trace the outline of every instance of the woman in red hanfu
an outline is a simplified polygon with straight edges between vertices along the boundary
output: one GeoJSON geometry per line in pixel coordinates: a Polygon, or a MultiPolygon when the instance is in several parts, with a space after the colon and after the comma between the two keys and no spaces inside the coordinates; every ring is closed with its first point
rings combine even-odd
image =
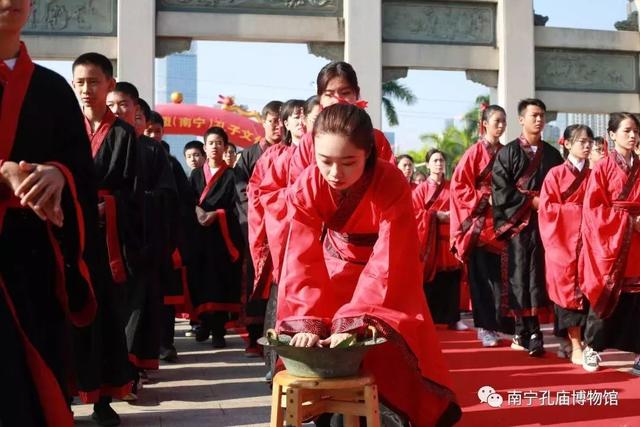
{"type": "Polygon", "coordinates": [[[605,158],[608,154],[608,141],[603,137],[595,137],[592,149],[590,154],[589,161],[589,167],[593,169],[596,163],[605,158]]]}
{"type": "Polygon", "coordinates": [[[564,164],[551,169],[545,178],[542,186],[538,211],[540,235],[545,248],[545,273],[548,296],[554,302],[558,334],[564,336],[566,331],[568,342],[563,345],[561,355],[568,357],[573,364],[583,365],[582,336],[582,329],[586,324],[588,305],[579,287],[578,272],[578,260],[582,244],[580,231],[583,201],[590,171],[588,161],[593,140],[593,131],[586,125],[572,125],[566,128],[562,141],[564,154],[566,160],[564,164]]]}
{"type": "Polygon", "coordinates": [[[468,328],[460,321],[460,309],[459,311],[461,266],[460,262],[455,258],[450,250],[450,235],[449,220],[450,200],[449,181],[445,179],[444,175],[446,160],[444,153],[436,149],[431,149],[426,156],[426,160],[429,176],[426,181],[416,188],[413,192],[413,204],[416,215],[421,252],[421,256],[424,263],[424,292],[435,323],[447,324],[450,329],[461,330],[468,328]]]}
{"type": "Polygon", "coordinates": [[[491,105],[483,108],[479,126],[481,138],[465,152],[455,169],[450,183],[451,201],[450,221],[452,250],[458,258],[464,261],[467,268],[469,288],[471,296],[474,324],[478,331],[478,338],[485,347],[496,347],[499,342],[498,332],[513,333],[514,325],[512,319],[503,316],[500,310],[501,294],[503,287],[503,280],[501,276],[501,255],[505,248],[504,242],[497,240],[493,225],[493,216],[491,202],[491,184],[493,163],[498,152],[502,147],[500,139],[506,129],[506,111],[498,105],[491,105]]]}
{"type": "Polygon", "coordinates": [[[307,168],[287,193],[290,222],[290,230],[278,295],[277,330],[292,337],[291,345],[334,347],[344,340],[363,333],[368,326],[373,326],[390,342],[370,350],[365,357],[364,368],[374,374],[384,403],[416,426],[451,425],[459,419],[460,411],[451,388],[451,382],[439,345],[428,307],[423,296],[421,277],[422,272],[410,191],[405,179],[395,165],[377,159],[372,125],[368,115],[356,106],[340,104],[323,109],[315,122],[314,131],[316,165],[307,168]]]}
{"type": "Polygon", "coordinates": [[[615,149],[594,167],[588,182],[585,196],[582,223],[582,249],[580,263],[582,267],[581,288],[591,307],[585,331],[584,368],[590,371],[598,370],[599,357],[597,352],[610,348],[637,353],[632,373],[640,376],[640,328],[636,327],[640,314],[640,209],[640,161],[634,150],[638,142],[639,122],[636,116],[630,113],[612,113],[610,117],[608,128],[609,137],[615,142],[615,149]]]}

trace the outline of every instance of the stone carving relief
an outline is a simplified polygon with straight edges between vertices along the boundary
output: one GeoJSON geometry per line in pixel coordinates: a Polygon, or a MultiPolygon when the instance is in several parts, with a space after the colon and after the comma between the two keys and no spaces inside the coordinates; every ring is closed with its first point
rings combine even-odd
{"type": "Polygon", "coordinates": [[[225,12],[248,13],[283,14],[304,15],[318,15],[337,16],[341,15],[342,9],[342,0],[157,0],[157,10],[212,12],[216,13],[225,12]]]}
{"type": "Polygon", "coordinates": [[[44,34],[95,35],[115,35],[117,28],[117,0],[33,0],[32,12],[24,32],[28,34],[44,34]]]}
{"type": "Polygon", "coordinates": [[[538,49],[536,53],[535,65],[536,75],[536,89],[551,90],[608,92],[638,92],[638,55],[631,53],[618,53],[583,51],[560,49],[538,49]]]}
{"type": "Polygon", "coordinates": [[[385,1],[382,5],[383,27],[382,32],[384,41],[396,42],[448,44],[479,45],[495,45],[496,39],[496,10],[494,4],[476,4],[449,2],[433,2],[429,1],[415,2],[407,2],[385,1]]]}

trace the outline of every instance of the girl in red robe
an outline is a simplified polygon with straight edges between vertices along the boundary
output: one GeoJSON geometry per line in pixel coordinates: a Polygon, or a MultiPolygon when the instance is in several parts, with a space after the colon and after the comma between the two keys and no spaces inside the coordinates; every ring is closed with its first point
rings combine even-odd
{"type": "MultiPolygon", "coordinates": [[[[632,113],[612,113],[610,117],[608,128],[609,137],[615,142],[615,150],[595,166],[588,181],[584,201],[582,225],[583,247],[580,260],[582,266],[581,289],[591,306],[585,331],[584,367],[593,370],[598,369],[599,351],[609,348],[640,354],[640,328],[636,327],[640,314],[640,209],[640,161],[634,150],[638,143],[639,121],[632,113]]],[[[636,356],[632,372],[640,376],[640,357],[636,356]]]]}
{"type": "Polygon", "coordinates": [[[460,299],[460,286],[461,266],[450,250],[450,234],[449,221],[450,199],[449,183],[444,176],[446,161],[444,153],[436,149],[432,149],[427,153],[426,161],[430,174],[427,180],[413,191],[413,204],[417,220],[421,254],[424,264],[424,291],[435,323],[448,324],[450,329],[467,329],[462,323],[458,324],[460,317],[459,303],[460,299]]]}
{"type": "Polygon", "coordinates": [[[594,167],[596,163],[605,158],[608,154],[608,143],[606,139],[602,137],[595,137],[594,140],[592,149],[589,158],[589,167],[592,168],[594,167]]]}
{"type": "Polygon", "coordinates": [[[491,105],[483,110],[480,125],[482,138],[465,152],[455,169],[451,181],[451,208],[450,219],[452,251],[466,264],[472,304],[474,324],[478,330],[478,338],[485,347],[496,347],[499,342],[498,332],[513,333],[514,326],[513,320],[502,315],[500,309],[503,281],[501,274],[501,255],[505,248],[504,242],[497,240],[493,225],[493,215],[491,203],[491,191],[492,169],[495,158],[502,146],[499,139],[506,130],[506,113],[503,108],[497,105],[491,105]]]}
{"type": "Polygon", "coordinates": [[[581,247],[581,236],[580,231],[583,201],[590,171],[588,163],[593,136],[592,129],[583,125],[570,125],[564,132],[563,138],[565,163],[550,170],[542,185],[538,212],[540,236],[545,248],[545,273],[548,296],[555,305],[556,325],[560,335],[568,334],[568,342],[561,348],[566,348],[565,354],[575,364],[583,365],[582,336],[581,330],[586,324],[588,305],[579,287],[578,272],[578,260],[581,247]]]}
{"type": "Polygon", "coordinates": [[[407,417],[414,426],[450,425],[456,422],[460,415],[429,311],[422,292],[421,267],[410,193],[405,179],[395,165],[377,159],[371,122],[367,114],[357,106],[339,104],[324,109],[315,121],[314,135],[317,164],[306,169],[288,193],[290,232],[281,282],[278,291],[277,329],[282,333],[292,335],[291,345],[311,347],[319,345],[334,347],[349,337],[362,334],[370,324],[390,342],[370,350],[365,357],[364,368],[375,376],[383,401],[397,412],[407,417]]]}

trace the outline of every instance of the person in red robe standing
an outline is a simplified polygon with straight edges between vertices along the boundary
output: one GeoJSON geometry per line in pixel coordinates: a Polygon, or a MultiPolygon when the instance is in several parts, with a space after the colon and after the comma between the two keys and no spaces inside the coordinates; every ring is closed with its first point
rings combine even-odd
{"type": "Polygon", "coordinates": [[[605,158],[608,154],[608,143],[606,139],[602,137],[595,137],[594,139],[593,146],[590,153],[589,160],[589,167],[593,169],[596,163],[605,158]]]}
{"type": "Polygon", "coordinates": [[[412,190],[414,190],[418,185],[413,182],[413,176],[415,171],[414,160],[411,156],[406,154],[402,154],[396,158],[396,162],[397,166],[402,172],[406,178],[412,190]]]}
{"type": "Polygon", "coordinates": [[[417,426],[451,425],[459,419],[460,413],[422,289],[420,259],[410,190],[404,177],[394,164],[377,159],[372,125],[369,116],[357,106],[339,104],[324,109],[317,118],[314,128],[316,164],[305,170],[287,194],[290,220],[290,232],[278,295],[277,331],[292,336],[291,345],[303,347],[322,346],[333,347],[355,335],[362,335],[368,326],[374,326],[390,343],[371,349],[365,357],[364,368],[375,376],[383,402],[417,426]]]}
{"type": "Polygon", "coordinates": [[[413,204],[416,215],[421,252],[424,265],[424,292],[435,323],[447,324],[450,330],[463,330],[468,328],[460,320],[460,288],[461,264],[454,256],[450,250],[450,229],[449,224],[450,198],[449,183],[444,176],[446,161],[444,153],[436,149],[431,149],[426,156],[427,167],[430,174],[427,180],[413,191],[413,204]]]}
{"type": "Polygon", "coordinates": [[[555,312],[558,335],[568,335],[568,341],[561,347],[573,364],[583,365],[582,336],[582,329],[586,324],[588,305],[579,287],[578,272],[578,261],[581,248],[581,236],[580,232],[583,201],[590,171],[588,161],[593,140],[593,131],[586,125],[571,125],[563,132],[563,149],[566,160],[564,164],[551,169],[545,178],[541,189],[538,213],[540,236],[545,248],[545,273],[548,296],[555,305],[555,312]]]}
{"type": "Polygon", "coordinates": [[[498,332],[513,333],[513,320],[503,316],[500,310],[500,303],[503,280],[501,276],[501,255],[507,246],[501,241],[497,240],[493,225],[493,216],[491,202],[491,184],[493,163],[498,152],[502,147],[499,139],[506,130],[506,113],[503,108],[497,105],[491,105],[483,109],[480,124],[481,139],[465,152],[455,169],[450,183],[451,199],[450,224],[451,230],[451,247],[457,257],[466,263],[474,324],[478,331],[478,338],[485,347],[496,347],[499,342],[498,332]]]}
{"type": "Polygon", "coordinates": [[[588,317],[585,332],[584,366],[590,370],[598,370],[599,352],[611,348],[636,353],[636,358],[631,372],[640,376],[640,329],[635,326],[640,318],[640,219],[640,161],[634,150],[637,144],[640,125],[637,117],[630,113],[612,113],[608,125],[608,135],[614,142],[616,149],[594,167],[588,182],[585,195],[581,230],[583,248],[580,261],[582,275],[580,279],[581,289],[588,300],[591,308],[588,317]]]}

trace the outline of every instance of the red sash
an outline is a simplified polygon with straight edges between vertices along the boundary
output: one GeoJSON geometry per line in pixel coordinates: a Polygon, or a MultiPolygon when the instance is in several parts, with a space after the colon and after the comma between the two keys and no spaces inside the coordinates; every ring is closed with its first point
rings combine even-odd
{"type": "Polygon", "coordinates": [[[91,122],[85,117],[85,128],[91,144],[92,155],[94,159],[105,140],[108,133],[115,122],[116,117],[108,107],[98,127],[95,132],[92,129],[91,122]]]}
{"type": "MultiPolygon", "coordinates": [[[[31,342],[22,327],[10,295],[4,283],[0,277],[0,291],[12,316],[17,332],[23,343],[27,362],[38,396],[45,420],[47,425],[68,426],[73,426],[73,415],[69,409],[64,395],[56,378],[38,351],[31,342]]],[[[6,67],[0,67],[0,78],[4,84],[2,102],[0,108],[0,164],[10,156],[15,140],[22,107],[35,67],[29,56],[25,45],[21,41],[18,57],[13,71],[8,71],[6,67]]],[[[0,231],[6,210],[10,207],[21,207],[15,196],[0,200],[0,231]]],[[[59,259],[56,255],[57,267],[56,285],[60,283],[64,270],[60,271],[59,259]]],[[[58,253],[54,244],[54,253],[58,253]]],[[[59,287],[56,293],[60,296],[59,287]]]]}
{"type": "MultiPolygon", "coordinates": [[[[239,257],[239,252],[235,246],[230,236],[226,215],[226,212],[222,209],[214,211],[217,213],[217,219],[223,239],[228,250],[232,261],[233,262],[237,261],[239,257]]],[[[207,163],[204,165],[203,170],[206,184],[199,198],[199,205],[201,206],[208,194],[223,174],[228,168],[224,161],[213,176],[207,163]]]]}
{"type": "Polygon", "coordinates": [[[98,190],[99,199],[104,203],[104,217],[105,223],[107,251],[109,260],[109,264],[114,283],[121,284],[125,282],[127,278],[125,264],[122,256],[117,221],[117,209],[116,200],[109,190],[98,190]]]}

